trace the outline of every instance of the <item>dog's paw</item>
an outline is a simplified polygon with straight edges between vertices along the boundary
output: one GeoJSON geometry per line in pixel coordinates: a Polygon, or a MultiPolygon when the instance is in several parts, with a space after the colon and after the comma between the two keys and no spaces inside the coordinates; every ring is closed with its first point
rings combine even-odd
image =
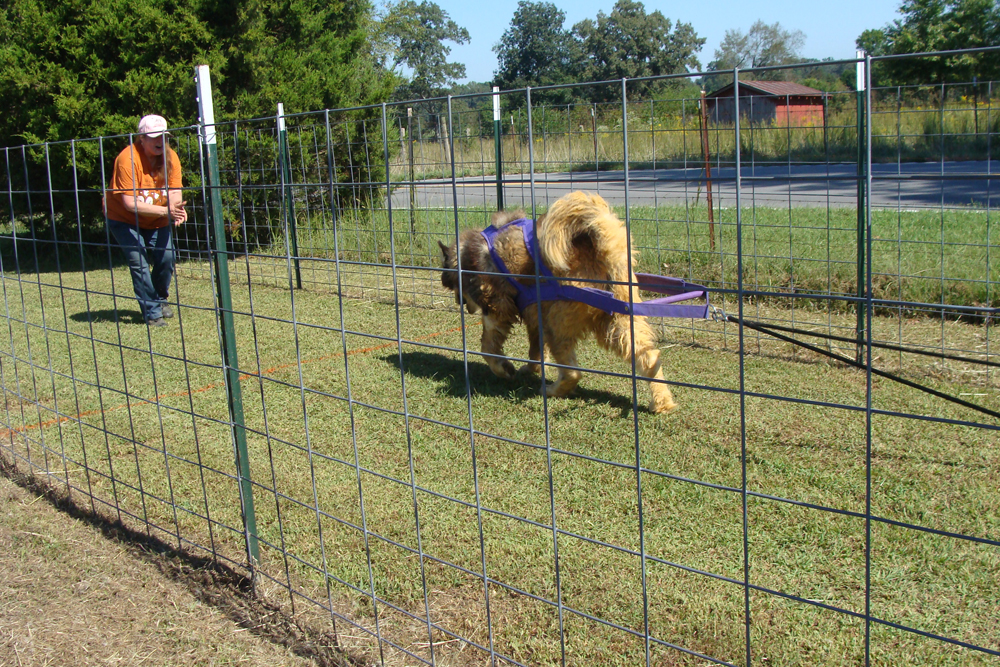
{"type": "Polygon", "coordinates": [[[661,396],[653,396],[648,406],[649,411],[654,414],[667,414],[676,410],[678,406],[669,395],[661,396]]]}
{"type": "Polygon", "coordinates": [[[563,383],[555,382],[557,383],[546,384],[544,390],[547,397],[552,398],[563,398],[569,395],[574,387],[566,387],[563,383]]]}
{"type": "Polygon", "coordinates": [[[502,361],[498,361],[490,364],[490,368],[495,375],[503,379],[508,380],[513,379],[516,373],[516,369],[511,361],[505,359],[502,361]]]}

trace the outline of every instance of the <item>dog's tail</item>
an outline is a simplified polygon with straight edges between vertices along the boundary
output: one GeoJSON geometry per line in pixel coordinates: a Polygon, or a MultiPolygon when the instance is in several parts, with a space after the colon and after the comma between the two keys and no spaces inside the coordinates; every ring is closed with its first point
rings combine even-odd
{"type": "MultiPolygon", "coordinates": [[[[629,256],[629,247],[626,227],[613,212],[607,202],[598,195],[578,191],[567,194],[554,203],[539,224],[537,234],[541,254],[543,259],[556,277],[570,276],[575,244],[581,235],[588,237],[593,249],[594,259],[605,268],[607,279],[619,283],[629,283],[634,259],[629,256]]],[[[628,286],[624,284],[612,285],[612,291],[616,297],[624,300],[628,300],[628,286]]]]}

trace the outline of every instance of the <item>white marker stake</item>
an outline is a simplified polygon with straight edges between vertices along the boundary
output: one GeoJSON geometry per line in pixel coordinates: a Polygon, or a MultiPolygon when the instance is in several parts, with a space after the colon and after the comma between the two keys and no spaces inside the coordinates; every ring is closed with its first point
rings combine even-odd
{"type": "Polygon", "coordinates": [[[862,50],[856,50],[856,56],[858,60],[856,64],[856,92],[863,92],[865,89],[865,52],[862,50]]]}
{"type": "Polygon", "coordinates": [[[205,144],[216,145],[216,137],[213,102],[208,65],[199,65],[196,69],[197,98],[199,107],[199,117],[204,133],[203,140],[205,144]]]}

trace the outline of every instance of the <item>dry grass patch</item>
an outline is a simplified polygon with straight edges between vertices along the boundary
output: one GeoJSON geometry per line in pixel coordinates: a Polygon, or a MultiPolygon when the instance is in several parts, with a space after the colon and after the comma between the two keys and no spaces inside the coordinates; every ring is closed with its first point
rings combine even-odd
{"type": "Polygon", "coordinates": [[[35,479],[16,474],[5,464],[0,479],[0,622],[0,664],[27,667],[47,665],[229,665],[263,666],[352,665],[336,648],[334,636],[304,626],[250,594],[248,582],[232,572],[201,559],[169,552],[164,544],[92,514],[53,494],[35,479]]]}

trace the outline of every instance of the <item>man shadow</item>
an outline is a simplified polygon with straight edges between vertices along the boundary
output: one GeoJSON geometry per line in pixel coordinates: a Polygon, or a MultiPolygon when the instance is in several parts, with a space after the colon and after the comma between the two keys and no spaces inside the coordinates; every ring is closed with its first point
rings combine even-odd
{"type": "Polygon", "coordinates": [[[144,322],[140,311],[129,310],[107,309],[84,311],[70,315],[70,319],[77,322],[108,323],[120,322],[126,324],[140,324],[144,322]]]}
{"type": "MultiPolygon", "coordinates": [[[[465,365],[461,357],[453,357],[445,354],[420,351],[409,351],[402,354],[402,363],[407,375],[435,381],[444,395],[464,399],[469,391],[474,396],[502,397],[519,404],[539,397],[541,383],[539,375],[521,370],[512,380],[504,380],[493,374],[480,355],[470,352],[468,367],[468,388],[466,383],[465,365]]],[[[602,390],[595,390],[578,386],[568,398],[550,399],[550,401],[577,401],[580,406],[591,403],[604,403],[620,411],[623,417],[631,416],[632,402],[627,397],[602,390]]],[[[381,360],[399,369],[400,364],[400,354],[384,355],[381,360]]],[[[646,411],[645,406],[640,405],[640,411],[646,411]]],[[[550,376],[555,372],[551,369],[550,376]]]]}

